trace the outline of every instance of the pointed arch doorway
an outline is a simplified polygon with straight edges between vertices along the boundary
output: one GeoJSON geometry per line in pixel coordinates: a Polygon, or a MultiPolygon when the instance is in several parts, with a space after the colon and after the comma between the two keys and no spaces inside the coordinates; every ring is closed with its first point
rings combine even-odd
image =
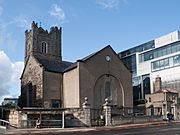
{"type": "Polygon", "coordinates": [[[124,93],[122,85],[118,79],[112,75],[110,74],[107,74],[100,76],[97,80],[94,87],[94,94],[93,99],[94,97],[93,104],[93,108],[101,108],[105,101],[105,98],[108,98],[110,105],[120,107],[120,106],[124,106],[124,93]]]}

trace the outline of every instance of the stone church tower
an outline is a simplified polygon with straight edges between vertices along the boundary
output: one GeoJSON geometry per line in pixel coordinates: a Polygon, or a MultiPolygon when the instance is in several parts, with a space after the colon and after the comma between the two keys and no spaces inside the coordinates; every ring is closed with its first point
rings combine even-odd
{"type": "Polygon", "coordinates": [[[30,31],[26,30],[25,33],[25,56],[24,61],[25,65],[21,78],[21,94],[20,98],[21,102],[21,107],[56,107],[60,107],[62,103],[62,74],[65,68],[72,64],[69,62],[62,61],[61,50],[61,28],[55,27],[51,27],[49,32],[41,27],[42,26],[38,27],[37,22],[36,24],[33,20],[30,31]]]}
{"type": "Polygon", "coordinates": [[[25,38],[26,36],[25,43],[25,63],[26,63],[30,55],[32,55],[37,58],[42,58],[58,60],[62,61],[61,50],[61,27],[59,30],[58,27],[51,27],[49,34],[48,31],[43,29],[44,28],[40,27],[38,29],[37,23],[34,22],[34,20],[31,26],[31,30],[30,31],[26,30],[25,33],[25,38]]]}

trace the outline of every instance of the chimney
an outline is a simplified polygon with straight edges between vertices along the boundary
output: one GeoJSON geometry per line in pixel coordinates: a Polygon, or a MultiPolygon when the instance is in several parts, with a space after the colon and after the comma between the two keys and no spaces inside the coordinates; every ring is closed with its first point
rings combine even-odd
{"type": "Polygon", "coordinates": [[[160,91],[161,90],[161,86],[162,82],[161,81],[161,77],[157,76],[155,80],[155,88],[154,92],[160,91]]]}

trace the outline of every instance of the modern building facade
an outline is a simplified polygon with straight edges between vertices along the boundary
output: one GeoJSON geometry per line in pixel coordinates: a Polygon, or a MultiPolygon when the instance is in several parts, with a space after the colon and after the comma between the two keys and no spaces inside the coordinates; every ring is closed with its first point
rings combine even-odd
{"type": "Polygon", "coordinates": [[[161,77],[162,83],[162,89],[172,89],[177,91],[180,96],[180,31],[176,31],[160,37],[145,43],[129,49],[119,53],[120,58],[121,58],[124,63],[132,73],[133,91],[134,105],[145,103],[145,94],[155,93],[154,92],[155,88],[155,79],[157,76],[161,77]]]}

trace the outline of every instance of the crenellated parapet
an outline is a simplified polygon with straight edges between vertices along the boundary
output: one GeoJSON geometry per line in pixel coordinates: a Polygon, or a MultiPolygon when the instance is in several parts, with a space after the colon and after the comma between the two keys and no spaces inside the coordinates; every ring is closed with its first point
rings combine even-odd
{"type": "Polygon", "coordinates": [[[25,31],[26,40],[25,52],[25,62],[26,62],[29,56],[32,55],[36,57],[41,57],[45,58],[50,59],[62,60],[61,51],[61,34],[62,28],[60,27],[59,29],[57,26],[53,27],[51,27],[49,31],[45,29],[44,29],[40,26],[38,26],[38,23],[36,23],[33,21],[31,25],[31,29],[25,31]]]}
{"type": "Polygon", "coordinates": [[[47,30],[42,28],[40,25],[39,27],[37,22],[36,24],[34,20],[31,25],[31,30],[27,30],[26,29],[25,34],[28,34],[32,32],[32,31],[43,34],[47,34],[50,35],[54,33],[61,34],[62,27],[61,29],[61,27],[59,28],[56,26],[52,26],[50,29],[50,31],[47,30]]]}
{"type": "Polygon", "coordinates": [[[62,28],[60,27],[59,29],[56,25],[55,27],[51,27],[50,30],[50,34],[55,32],[56,33],[60,33],[62,28]]]}

